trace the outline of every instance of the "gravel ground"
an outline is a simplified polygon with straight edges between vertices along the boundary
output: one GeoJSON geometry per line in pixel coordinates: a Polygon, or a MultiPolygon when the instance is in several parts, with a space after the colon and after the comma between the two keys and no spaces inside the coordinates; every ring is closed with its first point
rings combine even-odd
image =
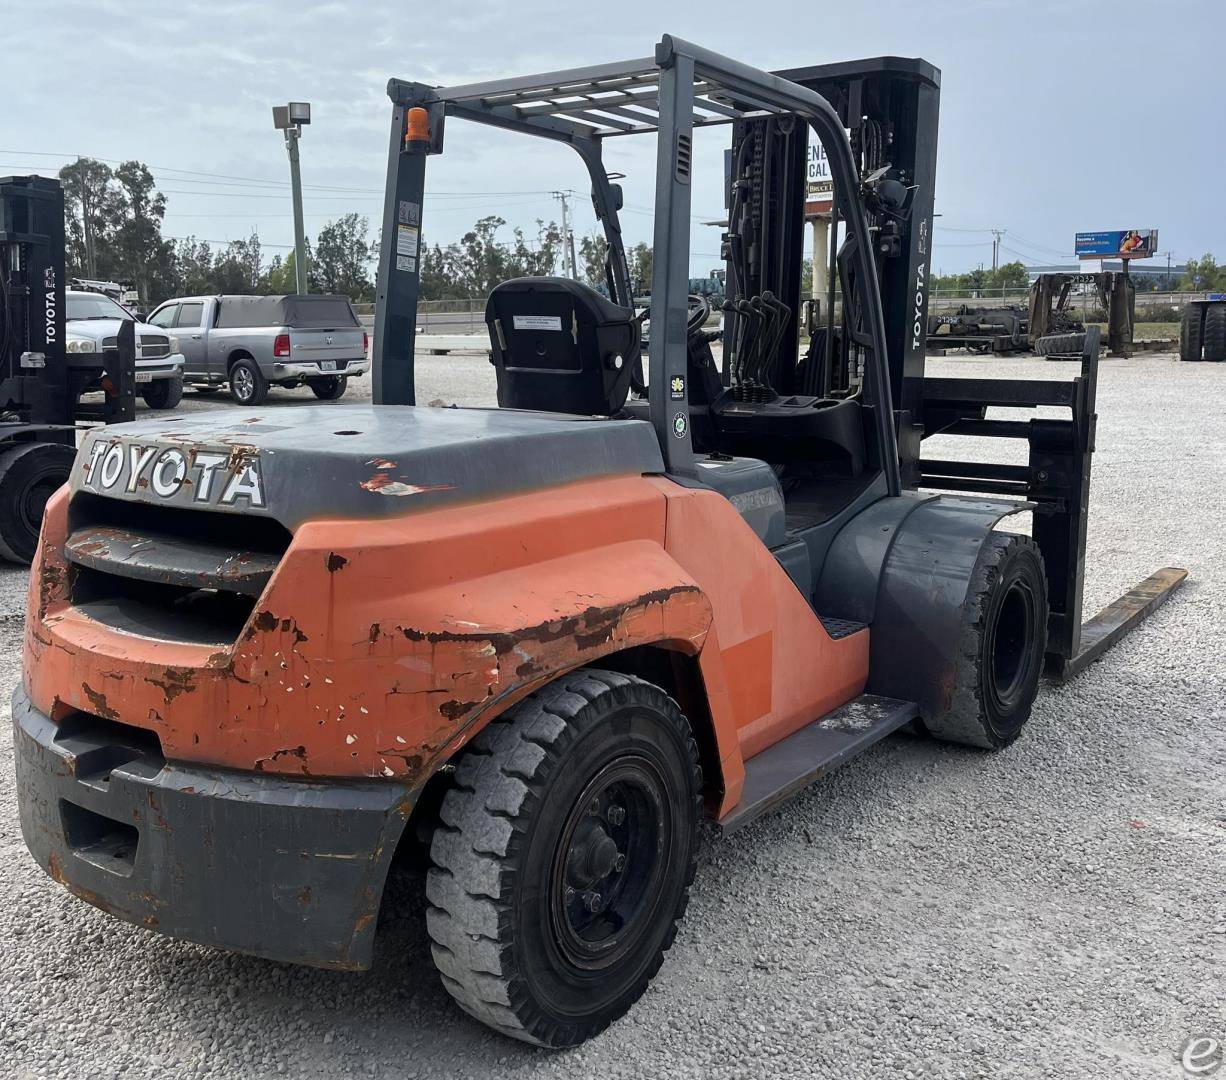
{"type": "MultiPolygon", "coordinates": [[[[119,923],[70,896],[36,869],[20,839],[12,788],[12,741],[6,717],[0,732],[0,1073],[17,1077],[200,1076],[994,1077],[1177,1077],[1179,1047],[1194,1034],[1226,1038],[1226,739],[1223,541],[1226,467],[1226,365],[1180,365],[1166,355],[1103,364],[1088,557],[1087,609],[1092,610],[1162,565],[1186,566],[1192,578],[1170,604],[1074,684],[1042,689],[1026,737],[996,756],[899,736],[818,783],[782,810],[731,838],[707,835],[687,920],[656,982],[627,1018],[589,1045],[561,1055],[532,1050],[493,1035],[454,1008],[432,972],[415,880],[399,881],[383,918],[375,970],[362,976],[300,969],[173,942],[119,923]]],[[[483,359],[428,358],[422,398],[493,394],[492,377],[483,359]]],[[[0,571],[0,686],[5,707],[17,670],[25,574],[0,571]]],[[[1064,375],[1069,370],[1038,360],[933,360],[933,374],[1064,375]]],[[[301,391],[275,391],[267,409],[312,399],[301,391]]],[[[187,409],[218,407],[197,397],[187,409]]]]}

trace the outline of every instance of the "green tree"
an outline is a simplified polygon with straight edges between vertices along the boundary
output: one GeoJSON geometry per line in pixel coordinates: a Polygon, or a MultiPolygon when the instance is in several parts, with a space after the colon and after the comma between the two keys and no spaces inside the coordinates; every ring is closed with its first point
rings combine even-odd
{"type": "Polygon", "coordinates": [[[627,253],[632,294],[637,296],[649,294],[651,289],[653,262],[653,249],[643,242],[639,242],[629,249],[627,253]]]}
{"type": "Polygon", "coordinates": [[[585,281],[595,288],[606,284],[604,268],[607,244],[602,233],[595,232],[580,237],[578,255],[585,281]]]}
{"type": "Polygon", "coordinates": [[[320,230],[317,240],[314,258],[309,262],[312,286],[322,292],[348,295],[353,301],[366,301],[374,299],[374,289],[368,276],[372,255],[368,219],[355,213],[349,213],[320,230]]]}
{"type": "Polygon", "coordinates": [[[212,291],[233,295],[252,295],[262,291],[262,248],[258,235],[254,233],[245,240],[231,241],[223,252],[219,254],[212,269],[212,291]]]}
{"type": "Polygon", "coordinates": [[[174,252],[173,263],[173,292],[179,295],[203,295],[214,291],[213,274],[214,257],[211,248],[207,241],[198,241],[193,236],[177,242],[174,252]]]}
{"type": "Polygon", "coordinates": [[[1179,287],[1182,291],[1218,291],[1226,289],[1226,267],[1219,267],[1214,256],[1210,253],[1206,253],[1199,259],[1188,259],[1186,273],[1180,282],[1179,287]]]}

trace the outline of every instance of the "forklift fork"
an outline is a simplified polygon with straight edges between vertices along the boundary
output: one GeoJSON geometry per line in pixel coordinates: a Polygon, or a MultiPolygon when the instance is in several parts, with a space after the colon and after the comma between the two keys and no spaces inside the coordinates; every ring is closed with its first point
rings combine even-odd
{"type": "Polygon", "coordinates": [[[1183,568],[1163,567],[1083,624],[1082,611],[1091,464],[1095,447],[1096,403],[1100,331],[1092,326],[1087,332],[1079,376],[1070,381],[928,378],[924,383],[925,415],[929,433],[1028,440],[1029,458],[1027,465],[920,459],[920,487],[1013,496],[1034,505],[1032,535],[1043,557],[1048,584],[1049,614],[1046,666],[1048,675],[1063,682],[1083,670],[1168,599],[1188,575],[1183,568]],[[1044,406],[1066,407],[1071,410],[1071,419],[1034,418],[1028,421],[985,419],[989,407],[1030,408],[1044,406]]]}

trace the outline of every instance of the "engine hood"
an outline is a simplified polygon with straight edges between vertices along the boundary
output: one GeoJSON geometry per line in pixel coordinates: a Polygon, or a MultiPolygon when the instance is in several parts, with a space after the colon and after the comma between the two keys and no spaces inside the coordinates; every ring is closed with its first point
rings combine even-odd
{"type": "MultiPolygon", "coordinates": [[[[66,324],[67,331],[76,336],[92,340],[100,345],[105,339],[117,336],[124,320],[117,319],[87,319],[69,320],[66,324]]],[[[147,323],[137,323],[135,329],[138,340],[144,336],[169,337],[171,332],[147,323]]]]}
{"type": "Polygon", "coordinates": [[[272,517],[291,530],[312,519],[392,517],[444,502],[471,501],[594,477],[663,472],[663,463],[653,428],[647,422],[494,409],[320,405],[261,412],[240,408],[180,417],[164,417],[95,430],[82,444],[70,483],[72,491],[149,504],[272,517]]]}

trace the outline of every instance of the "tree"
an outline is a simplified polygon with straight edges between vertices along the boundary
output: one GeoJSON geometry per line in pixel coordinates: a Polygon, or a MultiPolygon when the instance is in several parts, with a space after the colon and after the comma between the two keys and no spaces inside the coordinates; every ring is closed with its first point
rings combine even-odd
{"type": "Polygon", "coordinates": [[[198,241],[193,236],[178,242],[174,250],[173,263],[174,292],[180,295],[202,295],[213,291],[213,253],[207,241],[198,241]]]}
{"type": "Polygon", "coordinates": [[[585,280],[590,286],[597,287],[606,286],[604,265],[608,246],[602,233],[594,233],[579,237],[579,260],[585,280]]]}
{"type": "Polygon", "coordinates": [[[1226,289],[1226,267],[1219,267],[1214,256],[1210,253],[1206,253],[1199,259],[1188,259],[1185,277],[1181,279],[1179,287],[1182,291],[1218,291],[1226,289]]]}
{"type": "Polygon", "coordinates": [[[81,158],[59,170],[59,177],[65,194],[66,259],[69,276],[98,277],[98,252],[107,250],[114,224],[121,215],[120,194],[111,186],[114,174],[107,164],[89,158],[81,158]]]}
{"type": "Polygon", "coordinates": [[[633,295],[646,295],[650,293],[651,287],[653,264],[653,249],[643,242],[639,242],[627,252],[631,287],[633,295]]]}
{"type": "Polygon", "coordinates": [[[368,219],[355,213],[349,213],[320,229],[317,241],[315,255],[309,263],[312,287],[319,291],[346,295],[355,301],[373,300],[374,290],[369,277],[369,267],[372,257],[368,219]]]}
{"type": "Polygon", "coordinates": [[[263,282],[261,273],[262,249],[258,235],[254,233],[245,240],[231,241],[218,257],[212,269],[212,291],[225,294],[240,295],[256,294],[262,291],[263,282]]]}
{"type": "Polygon", "coordinates": [[[166,209],[166,196],[155,189],[153,177],[146,166],[136,161],[128,161],[119,166],[113,176],[119,187],[119,197],[113,205],[112,231],[98,266],[103,278],[133,281],[142,299],[152,306],[169,297],[174,271],[174,249],[172,243],[163,238],[161,231],[166,209]]]}

